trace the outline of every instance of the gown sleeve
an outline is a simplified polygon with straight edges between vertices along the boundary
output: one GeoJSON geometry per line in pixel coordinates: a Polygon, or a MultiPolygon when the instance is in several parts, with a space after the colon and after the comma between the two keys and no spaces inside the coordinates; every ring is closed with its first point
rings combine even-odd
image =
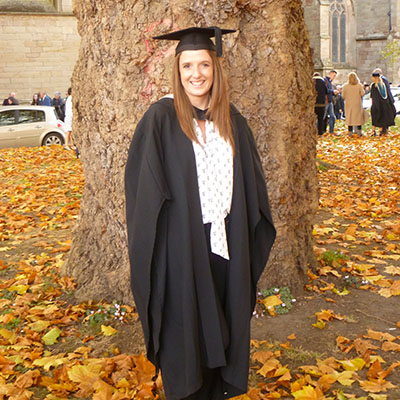
{"type": "MultiPolygon", "coordinates": [[[[150,300],[152,289],[152,267],[157,238],[157,224],[163,204],[170,198],[170,194],[163,170],[163,159],[161,137],[161,121],[154,104],[146,113],[136,128],[129,150],[125,173],[126,215],[128,238],[128,248],[131,271],[131,284],[136,306],[142,325],[149,359],[153,361],[154,352],[152,332],[153,322],[150,317],[150,300]]],[[[155,320],[155,325],[161,322],[155,320]]]]}
{"type": "Polygon", "coordinates": [[[253,309],[256,301],[256,289],[258,281],[267,263],[274,240],[275,241],[276,233],[271,214],[264,172],[253,134],[245,118],[232,106],[233,113],[237,134],[238,151],[241,161],[247,208],[247,214],[249,234],[249,246],[250,264],[252,280],[252,307],[253,309]]]}
{"type": "Polygon", "coordinates": [[[252,233],[250,252],[251,250],[251,264],[253,284],[255,288],[258,281],[265,267],[269,257],[271,249],[276,237],[276,231],[274,226],[270,208],[265,176],[261,161],[253,134],[246,121],[246,132],[251,154],[252,168],[255,177],[257,198],[259,209],[259,218],[252,228],[252,233]]]}

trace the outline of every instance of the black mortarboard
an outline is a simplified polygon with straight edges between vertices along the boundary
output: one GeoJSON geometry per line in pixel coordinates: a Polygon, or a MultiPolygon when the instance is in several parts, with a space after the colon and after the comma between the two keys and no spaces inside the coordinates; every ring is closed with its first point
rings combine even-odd
{"type": "Polygon", "coordinates": [[[222,56],[222,35],[235,32],[235,30],[227,29],[221,29],[218,27],[210,27],[206,28],[196,27],[189,28],[154,37],[152,39],[179,40],[179,43],[176,49],[176,55],[185,50],[198,50],[207,49],[216,51],[217,58],[222,56]],[[215,37],[215,44],[211,41],[211,37],[215,37]]]}

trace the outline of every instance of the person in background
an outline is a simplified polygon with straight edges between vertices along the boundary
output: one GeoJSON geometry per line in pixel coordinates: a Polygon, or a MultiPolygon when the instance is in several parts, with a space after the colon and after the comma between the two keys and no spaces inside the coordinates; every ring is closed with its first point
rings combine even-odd
{"type": "Polygon", "coordinates": [[[36,92],[33,96],[31,105],[39,105],[39,94],[37,93],[36,92]]]}
{"type": "Polygon", "coordinates": [[[327,86],[327,103],[325,107],[324,120],[329,122],[329,133],[334,134],[334,128],[336,119],[333,104],[333,95],[337,94],[337,92],[334,88],[332,84],[333,80],[337,77],[337,71],[331,70],[325,78],[325,82],[327,86]]]}
{"type": "Polygon", "coordinates": [[[325,107],[327,103],[327,87],[324,80],[319,72],[315,72],[313,75],[313,79],[315,84],[316,94],[317,92],[315,103],[314,110],[317,117],[317,123],[318,135],[320,136],[324,134],[325,128],[324,119],[325,107]]]}
{"type": "Polygon", "coordinates": [[[380,77],[385,84],[388,92],[388,96],[391,102],[394,104],[394,98],[390,88],[390,83],[388,79],[384,76],[382,71],[380,68],[376,68],[373,70],[373,74],[379,74],[380,77]]]}
{"type": "Polygon", "coordinates": [[[67,92],[67,98],[65,102],[65,111],[64,128],[66,132],[66,138],[65,149],[70,150],[71,150],[71,146],[73,146],[72,135],[72,88],[70,87],[67,92]]]}
{"type": "Polygon", "coordinates": [[[56,92],[53,99],[52,100],[52,105],[55,109],[58,119],[61,119],[59,120],[64,121],[65,115],[65,104],[64,100],[61,96],[61,94],[60,92],[56,92]]]}
{"type": "Polygon", "coordinates": [[[39,105],[44,106],[51,106],[51,98],[47,95],[45,91],[40,91],[39,96],[39,105]]]}
{"type": "Polygon", "coordinates": [[[335,114],[336,120],[340,120],[344,119],[345,114],[344,110],[345,112],[344,100],[342,96],[342,86],[337,84],[336,88],[337,92],[333,97],[334,110],[335,114]]]}
{"type": "Polygon", "coordinates": [[[363,82],[363,86],[365,93],[366,96],[369,92],[370,94],[370,87],[369,83],[365,82],[363,82]]]}
{"type": "Polygon", "coordinates": [[[10,92],[8,98],[4,99],[3,104],[3,106],[14,105],[19,105],[19,102],[16,98],[16,93],[14,92],[10,92]]]}
{"type": "Polygon", "coordinates": [[[389,126],[395,125],[395,121],[396,111],[395,107],[389,96],[390,90],[388,83],[384,82],[379,72],[378,73],[375,69],[372,74],[372,78],[373,82],[371,86],[371,96],[372,104],[371,109],[372,123],[373,127],[380,127],[380,135],[386,135],[389,126]]]}
{"type": "Polygon", "coordinates": [[[256,301],[257,283],[267,261],[275,236],[269,205],[264,172],[253,135],[245,119],[229,101],[229,91],[222,61],[222,35],[233,31],[216,28],[193,27],[154,38],[180,41],[175,51],[173,74],[173,95],[164,97],[151,105],[137,125],[128,154],[125,173],[126,215],[132,289],[143,329],[149,360],[161,370],[167,400],[219,400],[231,398],[246,393],[248,389],[249,363],[250,322],[256,301]]]}
{"type": "Polygon", "coordinates": [[[364,96],[365,92],[361,83],[356,73],[352,72],[348,74],[348,82],[344,85],[342,95],[345,102],[345,110],[346,120],[345,122],[348,127],[349,136],[353,136],[353,127],[355,127],[357,135],[361,137],[362,135],[362,125],[367,122],[368,114],[362,107],[362,97],[364,96]]]}

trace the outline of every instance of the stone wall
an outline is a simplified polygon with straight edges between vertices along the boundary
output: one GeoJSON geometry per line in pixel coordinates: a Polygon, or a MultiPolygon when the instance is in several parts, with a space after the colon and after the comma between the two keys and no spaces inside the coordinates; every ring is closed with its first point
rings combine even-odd
{"type": "Polygon", "coordinates": [[[307,28],[309,33],[310,45],[312,49],[313,53],[313,60],[315,68],[318,70],[322,68],[321,53],[321,46],[320,15],[320,9],[321,8],[317,7],[318,0],[303,0],[304,16],[305,20],[307,23],[307,28]]]}
{"type": "MultiPolygon", "coordinates": [[[[386,62],[381,60],[380,51],[386,47],[389,30],[389,19],[387,14],[389,9],[388,2],[384,1],[369,1],[365,2],[356,2],[357,26],[357,34],[356,38],[357,46],[357,68],[358,74],[361,80],[370,82],[371,78],[371,72],[374,68],[379,67],[383,70],[384,74],[388,75],[388,67],[386,62]]],[[[391,81],[394,77],[388,76],[391,81]]]]}
{"type": "MultiPolygon", "coordinates": [[[[0,17],[0,52],[2,59],[0,66],[0,100],[6,98],[11,91],[16,92],[16,97],[21,101],[31,101],[33,93],[43,90],[53,97],[55,91],[60,91],[64,97],[65,92],[71,84],[71,76],[78,54],[80,38],[77,32],[76,18],[71,14],[32,14],[2,13],[0,17]]],[[[71,2],[65,6],[71,10],[72,4],[71,2]]]]}

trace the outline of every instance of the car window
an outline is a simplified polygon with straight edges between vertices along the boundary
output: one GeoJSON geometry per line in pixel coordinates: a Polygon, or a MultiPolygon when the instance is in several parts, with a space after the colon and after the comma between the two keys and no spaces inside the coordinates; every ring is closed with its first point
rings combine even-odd
{"type": "Polygon", "coordinates": [[[45,113],[44,111],[36,110],[19,110],[18,113],[18,124],[29,123],[31,123],[45,121],[45,113]]]}
{"type": "Polygon", "coordinates": [[[6,110],[8,111],[4,111],[0,112],[0,126],[3,126],[15,124],[15,110],[6,110]]]}

